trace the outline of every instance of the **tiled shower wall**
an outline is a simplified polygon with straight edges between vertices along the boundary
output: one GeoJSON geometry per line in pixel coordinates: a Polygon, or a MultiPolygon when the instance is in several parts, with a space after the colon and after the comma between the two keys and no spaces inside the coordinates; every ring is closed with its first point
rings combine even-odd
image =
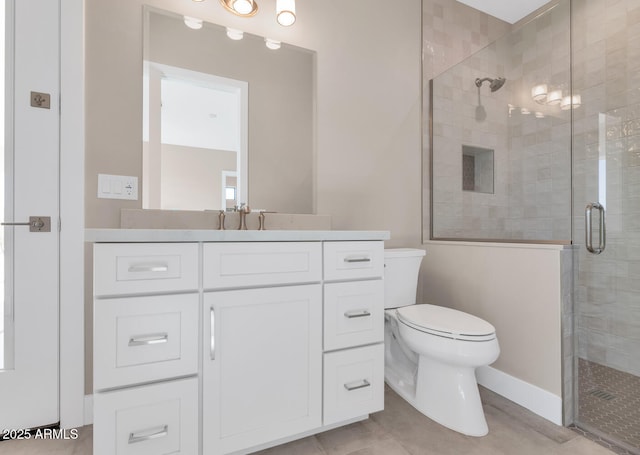
{"type": "Polygon", "coordinates": [[[423,0],[422,34],[423,64],[422,72],[424,125],[423,132],[423,151],[424,163],[422,192],[423,190],[423,239],[429,239],[430,213],[429,148],[430,144],[429,129],[427,124],[429,108],[429,81],[436,76],[457,64],[499,38],[511,29],[512,25],[455,1],[447,0],[423,0]]]}
{"type": "Polygon", "coordinates": [[[531,97],[531,89],[538,84],[546,84],[550,88],[562,90],[568,95],[570,73],[569,4],[568,0],[512,31],[434,79],[433,90],[433,233],[435,238],[569,241],[571,233],[571,196],[570,111],[554,106],[536,103],[531,97]],[[462,145],[494,149],[494,194],[462,191],[462,145]],[[486,82],[479,90],[474,83],[476,78],[505,76],[507,81],[501,89],[492,93],[486,82]]]}
{"type": "MultiPolygon", "coordinates": [[[[636,375],[640,375],[640,241],[640,3],[636,0],[601,1],[573,0],[574,92],[581,95],[583,108],[574,111],[574,242],[580,247],[575,249],[576,314],[579,357],[636,375]],[[584,210],[586,203],[598,200],[606,206],[607,238],[605,252],[596,256],[588,253],[584,247],[584,210]]],[[[595,233],[594,242],[599,242],[595,233]]]]}

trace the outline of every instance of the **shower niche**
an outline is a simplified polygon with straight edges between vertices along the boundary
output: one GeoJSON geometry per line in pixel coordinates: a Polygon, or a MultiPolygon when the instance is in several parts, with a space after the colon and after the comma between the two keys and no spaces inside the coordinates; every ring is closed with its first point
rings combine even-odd
{"type": "Polygon", "coordinates": [[[494,194],[494,150],[478,147],[466,145],[462,145],[462,190],[483,193],[494,194]]]}

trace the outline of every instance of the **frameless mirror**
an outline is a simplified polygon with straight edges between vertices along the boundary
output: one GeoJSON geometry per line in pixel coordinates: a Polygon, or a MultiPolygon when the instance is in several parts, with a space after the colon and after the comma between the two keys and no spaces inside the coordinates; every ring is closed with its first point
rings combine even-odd
{"type": "Polygon", "coordinates": [[[265,38],[145,6],[143,104],[143,209],[215,210],[229,208],[244,202],[255,208],[291,213],[313,213],[313,154],[315,53],[286,43],[267,42],[265,38]]]}

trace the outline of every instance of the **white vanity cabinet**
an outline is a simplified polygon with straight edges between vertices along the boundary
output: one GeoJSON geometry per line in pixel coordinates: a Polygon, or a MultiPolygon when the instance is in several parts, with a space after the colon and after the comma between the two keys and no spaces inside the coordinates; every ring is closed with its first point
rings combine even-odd
{"type": "MultiPolygon", "coordinates": [[[[220,455],[248,453],[359,420],[383,408],[383,340],[384,326],[383,241],[385,233],[372,233],[366,241],[353,241],[355,237],[368,235],[329,231],[282,233],[183,232],[192,242],[170,241],[176,233],[151,234],[166,241],[99,243],[94,244],[94,454],[149,454],[220,455]],[[251,240],[230,241],[245,236],[251,240]],[[259,236],[270,241],[256,241],[259,236]]],[[[136,239],[144,234],[134,231],[109,235],[136,239]]]]}

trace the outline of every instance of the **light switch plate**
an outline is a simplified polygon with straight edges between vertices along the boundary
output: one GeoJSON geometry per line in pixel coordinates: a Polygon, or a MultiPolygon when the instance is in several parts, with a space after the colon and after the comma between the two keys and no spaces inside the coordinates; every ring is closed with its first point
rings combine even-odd
{"type": "Polygon", "coordinates": [[[103,174],[98,174],[98,187],[97,196],[98,198],[131,200],[138,200],[138,178],[134,176],[123,176],[103,174]]]}

